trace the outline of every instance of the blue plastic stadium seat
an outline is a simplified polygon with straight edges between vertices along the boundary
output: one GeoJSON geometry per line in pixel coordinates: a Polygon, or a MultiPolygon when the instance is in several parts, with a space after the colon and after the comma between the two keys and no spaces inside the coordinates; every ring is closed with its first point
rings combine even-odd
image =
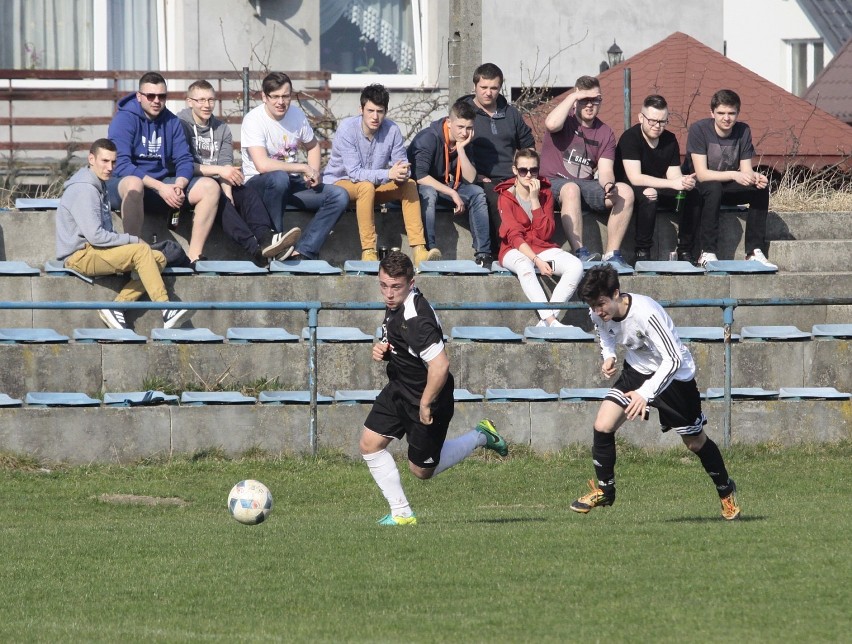
{"type": "MultiPolygon", "coordinates": [[[[269,404],[310,404],[310,392],[306,390],[296,391],[281,391],[264,391],[260,392],[258,399],[260,403],[269,404]]],[[[327,395],[317,394],[317,404],[327,404],[332,402],[333,398],[327,395]]]]}
{"type": "Polygon", "coordinates": [[[852,398],[852,394],[838,391],[835,387],[782,387],[779,391],[779,399],[818,400],[847,400],[852,398]]]}
{"type": "MultiPolygon", "coordinates": [[[[757,400],[777,398],[779,392],[775,390],[768,390],[758,387],[745,387],[741,388],[731,388],[731,399],[750,399],[757,400]]],[[[706,394],[708,400],[724,398],[724,388],[708,388],[706,394]]]]}
{"type": "Polygon", "coordinates": [[[480,266],[472,260],[439,260],[435,261],[422,261],[419,268],[421,274],[439,274],[462,275],[487,275],[491,272],[490,268],[480,266]]]}
{"type": "Polygon", "coordinates": [[[167,266],[162,270],[162,275],[166,276],[171,275],[171,276],[182,275],[193,275],[196,273],[191,267],[167,266]]]}
{"type": "Polygon", "coordinates": [[[18,210],[54,210],[58,209],[60,199],[56,198],[17,198],[15,201],[15,208],[18,210]]]}
{"type": "Polygon", "coordinates": [[[23,405],[22,400],[14,398],[12,398],[6,394],[0,394],[0,407],[19,407],[23,405]]]}
{"type": "Polygon", "coordinates": [[[492,402],[515,401],[539,401],[558,400],[558,395],[554,393],[550,393],[540,388],[511,388],[507,389],[495,388],[487,388],[485,395],[485,399],[492,402]]]}
{"type": "Polygon", "coordinates": [[[71,339],[67,336],[59,334],[55,330],[47,328],[2,328],[0,331],[0,343],[10,344],[19,343],[31,343],[35,344],[46,343],[66,343],[71,339]]]}
{"type": "Polygon", "coordinates": [[[499,262],[495,260],[492,262],[491,269],[491,273],[495,275],[508,276],[512,276],[514,275],[509,269],[505,267],[499,262]]]}
{"type": "Polygon", "coordinates": [[[233,327],[227,329],[226,336],[229,342],[234,343],[269,342],[298,342],[299,336],[290,333],[282,328],[252,327],[233,327]]]}
{"type": "Polygon", "coordinates": [[[819,324],[812,327],[812,333],[815,338],[834,338],[845,339],[852,338],[852,324],[819,324]]]}
{"type": "Polygon", "coordinates": [[[131,329],[91,328],[73,329],[73,339],[79,343],[143,343],[147,342],[147,337],[137,334],[131,329]]]}
{"type": "Polygon", "coordinates": [[[379,270],[379,261],[348,260],[344,262],[344,272],[349,275],[377,275],[379,270]]]}
{"type": "MultiPolygon", "coordinates": [[[[365,333],[360,329],[356,327],[340,327],[333,326],[329,327],[317,327],[317,342],[374,342],[374,337],[365,333]]],[[[307,341],[310,337],[310,331],[309,327],[303,327],[301,334],[302,339],[307,341]]]]}
{"type": "Polygon", "coordinates": [[[265,268],[261,268],[250,261],[233,261],[211,260],[198,260],[195,266],[195,272],[199,274],[228,275],[247,275],[268,274],[269,270],[265,268]]]}
{"type": "Polygon", "coordinates": [[[587,332],[578,327],[570,325],[560,327],[549,327],[529,326],[525,328],[524,335],[527,340],[538,341],[563,342],[589,342],[595,340],[595,335],[587,332]]]}
{"type": "Polygon", "coordinates": [[[523,336],[514,332],[507,327],[475,326],[460,326],[451,328],[451,341],[497,342],[523,342],[523,336]]]}
{"type": "Polygon", "coordinates": [[[780,325],[776,326],[748,326],[742,327],[740,334],[742,340],[773,341],[808,340],[812,338],[810,333],[802,331],[794,326],[789,326],[780,325]]]}
{"type": "Polygon", "coordinates": [[[224,391],[220,392],[183,392],[180,401],[182,405],[198,406],[203,405],[240,405],[255,404],[257,401],[256,397],[246,396],[237,391],[224,391]]]}
{"type": "Polygon", "coordinates": [[[560,400],[569,401],[596,400],[603,400],[609,391],[609,388],[561,388],[559,395],[560,400]]]}
{"type": "Polygon", "coordinates": [[[93,278],[78,272],[72,269],[64,267],[64,262],[58,260],[49,260],[45,262],[44,267],[45,274],[49,276],[75,276],[89,284],[94,284],[94,279],[93,278]]]}
{"type": "Polygon", "coordinates": [[[686,261],[638,261],[635,266],[636,272],[641,274],[656,275],[679,275],[704,274],[705,270],[686,261]]]}
{"type": "Polygon", "coordinates": [[[40,275],[39,269],[31,266],[25,262],[21,261],[0,261],[0,275],[9,276],[35,276],[40,275]]]}
{"type": "Polygon", "coordinates": [[[484,397],[480,394],[476,394],[471,392],[467,389],[463,388],[455,388],[454,391],[454,400],[458,402],[474,402],[481,401],[484,397]]]}
{"type": "Polygon", "coordinates": [[[336,275],[342,273],[341,269],[333,266],[323,260],[310,260],[298,259],[296,260],[287,260],[283,262],[276,260],[272,261],[269,269],[271,273],[282,274],[325,275],[336,275]]]}
{"type": "Polygon", "coordinates": [[[28,406],[45,407],[93,407],[100,406],[101,401],[90,397],[84,393],[72,392],[31,392],[26,394],[25,401],[28,406]]]}
{"type": "Polygon", "coordinates": [[[164,392],[155,390],[150,390],[146,391],[120,392],[104,393],[104,405],[112,407],[148,406],[163,405],[173,405],[178,403],[178,396],[166,394],[164,392]]]}
{"type": "Polygon", "coordinates": [[[345,404],[370,403],[374,401],[380,392],[380,390],[339,390],[335,392],[334,397],[335,402],[345,404]]]}
{"type": "Polygon", "coordinates": [[[151,338],[156,341],[160,342],[179,343],[219,343],[224,342],[224,337],[220,335],[215,334],[206,328],[175,329],[153,328],[151,331],[151,338]]]}
{"type": "Polygon", "coordinates": [[[745,260],[720,260],[713,262],[708,262],[706,266],[706,272],[710,275],[739,274],[769,274],[778,273],[777,269],[768,267],[760,262],[745,260]]]}
{"type": "MultiPolygon", "coordinates": [[[[628,265],[617,266],[616,269],[619,275],[631,275],[635,273],[634,268],[628,265]]],[[[584,270],[587,270],[593,267],[600,266],[606,263],[601,260],[585,262],[583,264],[584,270]]]]}
{"type": "MultiPolygon", "coordinates": [[[[707,326],[695,327],[683,326],[685,327],[676,327],[676,331],[679,337],[683,341],[688,342],[692,341],[697,342],[724,342],[724,328],[707,326]]],[[[731,333],[731,342],[741,339],[739,334],[731,333]]]]}

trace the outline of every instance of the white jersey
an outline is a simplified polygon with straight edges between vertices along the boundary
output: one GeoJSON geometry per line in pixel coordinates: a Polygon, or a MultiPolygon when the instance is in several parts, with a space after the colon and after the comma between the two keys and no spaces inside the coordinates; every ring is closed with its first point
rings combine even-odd
{"type": "Polygon", "coordinates": [[[259,174],[248,151],[248,147],[265,147],[269,158],[289,163],[296,163],[299,149],[315,139],[314,132],[305,114],[298,106],[291,104],[281,119],[273,119],[266,111],[264,103],[255,107],[244,117],[241,128],[241,145],[243,174],[247,180],[259,174]]]}
{"type": "Polygon", "coordinates": [[[629,308],[624,318],[604,321],[590,310],[590,316],[596,327],[602,349],[603,360],[616,357],[616,346],[621,345],[627,349],[626,361],[637,371],[645,375],[654,374],[636,391],[650,403],[674,380],[691,381],[695,375],[695,366],[691,353],[683,344],[676,333],[673,321],[659,303],[647,296],[636,294],[622,294],[629,298],[629,308]]]}

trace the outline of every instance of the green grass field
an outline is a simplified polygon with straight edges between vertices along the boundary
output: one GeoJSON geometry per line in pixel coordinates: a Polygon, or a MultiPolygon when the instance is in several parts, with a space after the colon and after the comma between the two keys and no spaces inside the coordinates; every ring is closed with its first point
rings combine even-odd
{"type": "Polygon", "coordinates": [[[403,481],[421,524],[411,528],[382,528],[373,522],[388,511],[364,464],[330,454],[314,459],[251,459],[228,461],[209,457],[127,467],[105,466],[39,471],[3,457],[0,542],[0,641],[565,641],[778,642],[848,641],[852,629],[850,579],[852,517],[851,442],[839,445],[790,449],[737,447],[725,453],[744,509],[742,521],[721,521],[716,493],[696,459],[684,450],[652,454],[620,447],[617,504],[582,516],[567,510],[592,473],[587,451],[537,457],[518,451],[507,459],[477,456],[425,483],[403,473],[403,481]],[[259,478],[271,488],[276,505],[267,523],[245,527],[230,519],[224,504],[231,485],[242,478],[259,478]],[[182,498],[184,506],[117,503],[101,500],[111,494],[182,498]]]}

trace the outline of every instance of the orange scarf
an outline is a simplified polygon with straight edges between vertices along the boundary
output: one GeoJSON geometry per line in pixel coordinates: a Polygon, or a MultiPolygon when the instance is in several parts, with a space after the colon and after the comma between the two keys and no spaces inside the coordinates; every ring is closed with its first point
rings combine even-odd
{"type": "MultiPolygon", "coordinates": [[[[443,133],[445,138],[444,145],[445,167],[445,184],[449,186],[450,184],[450,159],[449,138],[448,119],[445,119],[443,123],[443,133]]],[[[457,162],[454,183],[451,187],[456,190],[460,182],[461,172],[461,166],[460,162],[457,162]]]]}

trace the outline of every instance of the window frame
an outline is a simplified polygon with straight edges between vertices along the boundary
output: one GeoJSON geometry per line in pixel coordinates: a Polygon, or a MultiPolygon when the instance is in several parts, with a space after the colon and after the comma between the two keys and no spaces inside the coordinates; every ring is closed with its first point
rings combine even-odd
{"type": "Polygon", "coordinates": [[[824,40],[820,38],[785,39],[786,51],[787,71],[786,78],[788,91],[798,96],[802,96],[825,67],[826,61],[826,46],[824,40]],[[796,87],[797,56],[795,51],[804,44],[805,47],[805,83],[803,87],[796,87]],[[815,52],[817,44],[822,49],[822,68],[816,70],[816,59],[815,52]]]}

